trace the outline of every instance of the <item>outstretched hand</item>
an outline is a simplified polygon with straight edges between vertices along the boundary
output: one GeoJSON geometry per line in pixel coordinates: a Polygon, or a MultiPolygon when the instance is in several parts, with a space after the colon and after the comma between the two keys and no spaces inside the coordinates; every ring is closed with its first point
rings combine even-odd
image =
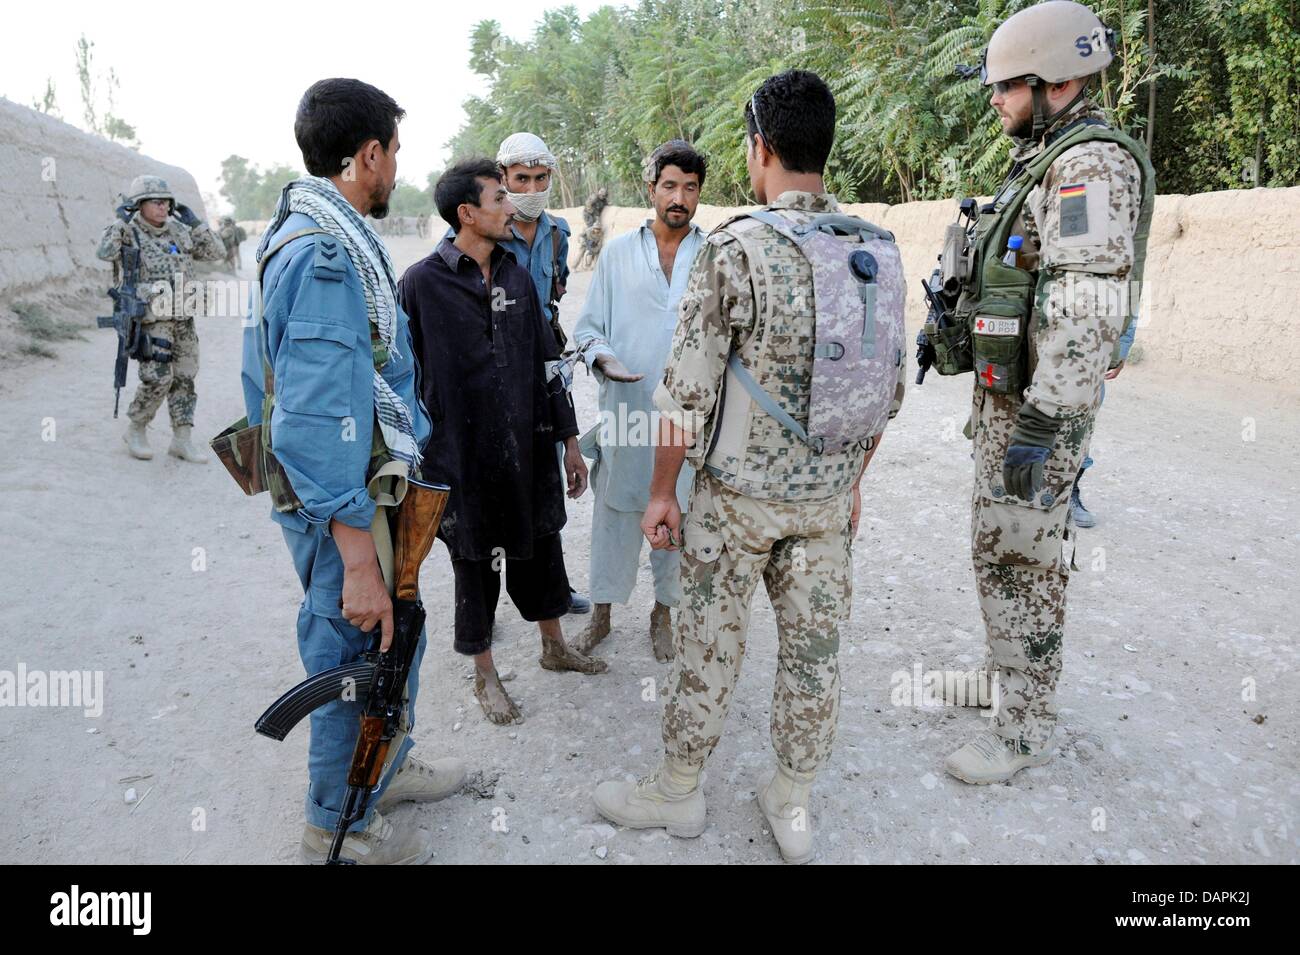
{"type": "Polygon", "coordinates": [[[644,374],[633,373],[614,356],[609,354],[604,354],[594,359],[594,364],[606,378],[612,381],[627,383],[639,381],[645,378],[644,374]]]}

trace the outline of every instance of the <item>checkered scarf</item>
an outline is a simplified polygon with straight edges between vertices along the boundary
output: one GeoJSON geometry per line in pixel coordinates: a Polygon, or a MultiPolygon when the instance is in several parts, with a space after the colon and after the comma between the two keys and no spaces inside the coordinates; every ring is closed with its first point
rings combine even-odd
{"type": "MultiPolygon", "coordinates": [[[[257,249],[256,258],[259,263],[273,235],[292,211],[309,215],[323,229],[342,244],[363,284],[368,319],[391,357],[400,357],[395,338],[397,307],[397,291],[393,264],[382,240],[328,178],[308,176],[290,182],[284,187],[271,221],[257,249]]],[[[411,411],[376,369],[373,378],[373,392],[377,420],[388,452],[418,472],[421,460],[411,411]]]]}

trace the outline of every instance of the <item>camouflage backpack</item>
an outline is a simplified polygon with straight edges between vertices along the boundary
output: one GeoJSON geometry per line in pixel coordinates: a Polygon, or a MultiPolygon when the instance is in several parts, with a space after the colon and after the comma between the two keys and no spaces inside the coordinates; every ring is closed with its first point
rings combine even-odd
{"type": "MultiPolygon", "coordinates": [[[[841,213],[820,213],[795,222],[772,210],[759,209],[740,216],[764,223],[793,242],[812,266],[815,324],[815,342],[807,428],[800,426],[757,382],[734,349],[728,359],[728,370],[758,405],[817,453],[836,452],[884,431],[903,358],[905,289],[901,255],[892,234],[859,218],[841,213]]],[[[754,263],[753,247],[741,229],[735,233],[754,263]]],[[[754,271],[756,282],[761,284],[763,269],[754,271]]]]}

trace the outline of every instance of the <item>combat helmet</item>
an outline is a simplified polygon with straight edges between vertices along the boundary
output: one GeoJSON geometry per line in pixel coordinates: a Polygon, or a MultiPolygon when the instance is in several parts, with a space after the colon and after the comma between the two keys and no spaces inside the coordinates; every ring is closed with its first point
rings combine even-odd
{"type": "Polygon", "coordinates": [[[167,199],[175,206],[175,198],[166,181],[158,176],[145,174],[135,177],[125,197],[128,205],[133,208],[137,208],[141,202],[150,199],[167,199]]]}
{"type": "Polygon", "coordinates": [[[1013,79],[1024,79],[1031,89],[1033,97],[1033,138],[1037,139],[1056,117],[1070,108],[1083,94],[1083,90],[1068,104],[1049,116],[1044,85],[1092,76],[1105,70],[1113,60],[1114,35],[1089,8],[1072,0],[1048,0],[1017,12],[1002,23],[994,32],[985,51],[978,77],[985,86],[1013,79]]]}

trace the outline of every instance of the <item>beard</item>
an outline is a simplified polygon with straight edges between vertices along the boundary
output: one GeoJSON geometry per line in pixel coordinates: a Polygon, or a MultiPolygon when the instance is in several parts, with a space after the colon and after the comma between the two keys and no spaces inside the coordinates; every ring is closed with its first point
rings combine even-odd
{"type": "Polygon", "coordinates": [[[1015,139],[1030,139],[1033,132],[1033,117],[1031,113],[1011,127],[1007,132],[1008,137],[1015,139]]]}
{"type": "Polygon", "coordinates": [[[691,217],[691,213],[685,209],[679,208],[670,208],[665,210],[659,214],[659,218],[668,226],[674,228],[678,228],[683,224],[689,222],[691,217]],[[672,221],[675,219],[679,220],[676,222],[672,221]]]}
{"type": "Polygon", "coordinates": [[[386,218],[389,212],[389,201],[393,189],[392,185],[385,187],[382,183],[377,185],[370,196],[371,204],[369,216],[377,220],[386,218]]]}

